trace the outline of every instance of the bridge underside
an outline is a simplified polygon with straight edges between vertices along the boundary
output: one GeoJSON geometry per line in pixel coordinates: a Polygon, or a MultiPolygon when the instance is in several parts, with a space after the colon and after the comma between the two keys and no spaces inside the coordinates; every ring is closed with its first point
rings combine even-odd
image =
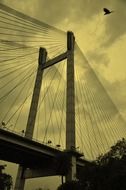
{"type": "Polygon", "coordinates": [[[18,134],[13,134],[8,131],[0,129],[0,159],[3,160],[10,162],[16,163],[30,168],[30,167],[34,168],[35,167],[45,167],[45,166],[50,164],[54,158],[56,153],[59,153],[60,151],[42,144],[31,140],[22,136],[16,135],[18,134]]]}
{"type": "Polygon", "coordinates": [[[39,152],[35,151],[31,151],[30,149],[22,147],[21,146],[6,142],[4,142],[0,140],[0,159],[3,160],[10,162],[17,163],[15,164],[20,164],[27,167],[32,168],[30,167],[34,168],[45,167],[45,166],[50,164],[50,162],[52,163],[53,158],[45,155],[41,155],[39,152]]]}
{"type": "MultiPolygon", "coordinates": [[[[8,131],[1,129],[0,130],[0,160],[2,160],[18,164],[20,164],[24,167],[28,169],[26,171],[24,174],[25,178],[40,177],[47,176],[62,175],[63,171],[62,170],[64,169],[63,162],[61,164],[60,160],[57,160],[57,156],[65,154],[66,153],[62,151],[39,143],[31,140],[22,136],[16,135],[18,134],[13,134],[8,131]]],[[[81,170],[82,166],[89,162],[79,158],[77,161],[77,173],[81,170]]]]}

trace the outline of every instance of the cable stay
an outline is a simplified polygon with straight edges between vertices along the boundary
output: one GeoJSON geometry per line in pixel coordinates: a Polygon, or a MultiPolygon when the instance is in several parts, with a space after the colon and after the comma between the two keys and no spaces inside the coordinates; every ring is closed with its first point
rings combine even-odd
{"type": "MultiPolygon", "coordinates": [[[[66,33],[56,28],[23,14],[0,3],[0,81],[0,105],[1,109],[0,116],[0,127],[16,132],[20,132],[22,136],[25,136],[26,127],[28,118],[28,113],[32,97],[38,65],[38,61],[39,47],[45,47],[48,53],[46,62],[67,51],[66,33]]],[[[75,45],[74,57],[75,61],[75,119],[76,131],[76,150],[83,152],[86,159],[95,159],[100,155],[108,151],[111,146],[118,140],[126,137],[125,122],[119,111],[88,61],[81,51],[76,42],[75,45]]],[[[66,133],[66,64],[66,60],[58,63],[44,70],[42,77],[42,86],[41,88],[34,132],[33,139],[40,141],[48,146],[53,146],[58,149],[60,148],[65,149],[66,133]]],[[[96,29],[101,22],[99,18],[96,29]]]]}

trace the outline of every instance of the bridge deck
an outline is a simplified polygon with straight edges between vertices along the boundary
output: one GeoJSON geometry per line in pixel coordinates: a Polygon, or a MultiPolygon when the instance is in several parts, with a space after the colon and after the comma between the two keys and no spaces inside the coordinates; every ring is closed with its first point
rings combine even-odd
{"type": "Polygon", "coordinates": [[[32,166],[36,165],[36,167],[41,166],[49,161],[50,163],[50,159],[53,159],[57,154],[61,152],[61,150],[59,150],[41,143],[39,142],[34,141],[23,136],[18,135],[6,130],[0,129],[0,159],[3,160],[11,162],[28,166],[32,166]]]}
{"type": "MultiPolygon", "coordinates": [[[[4,160],[10,162],[23,165],[24,166],[28,168],[35,169],[39,168],[40,169],[56,167],[57,166],[53,166],[54,161],[58,154],[65,152],[55,148],[54,148],[44,144],[42,144],[39,142],[34,141],[25,137],[0,128],[0,160],[4,160]]],[[[89,163],[89,161],[84,160],[80,158],[78,158],[77,161],[77,168],[78,170],[87,163],[89,163]]]]}

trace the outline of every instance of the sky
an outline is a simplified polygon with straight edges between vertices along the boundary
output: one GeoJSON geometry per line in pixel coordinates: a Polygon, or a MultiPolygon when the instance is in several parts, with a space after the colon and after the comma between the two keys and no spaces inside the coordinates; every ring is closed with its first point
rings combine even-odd
{"type": "Polygon", "coordinates": [[[119,107],[120,111],[125,117],[126,113],[124,109],[124,105],[126,104],[125,95],[125,86],[126,82],[125,71],[125,61],[126,34],[125,36],[126,30],[125,21],[126,17],[125,6],[126,3],[125,0],[107,0],[103,1],[97,0],[78,0],[80,1],[71,0],[68,2],[65,0],[60,1],[56,0],[51,1],[49,0],[31,0],[17,2],[16,0],[2,0],[2,2],[9,6],[14,8],[19,11],[29,15],[42,21],[61,29],[65,31],[71,30],[75,33],[76,40],[84,54],[90,63],[94,66],[107,87],[113,99],[119,107]],[[108,7],[110,10],[114,10],[113,14],[107,16],[103,16],[103,7],[108,7]]]}
{"type": "MultiPolygon", "coordinates": [[[[105,1],[97,0],[68,0],[22,0],[21,1],[15,0],[0,0],[0,2],[28,15],[58,28],[64,31],[68,31],[69,30],[73,31],[76,38],[76,41],[90,64],[94,69],[100,79],[104,85],[108,93],[111,97],[113,101],[124,118],[126,118],[126,79],[126,62],[125,64],[126,56],[126,27],[125,23],[126,17],[126,13],[125,9],[126,5],[126,0],[103,0],[105,1]],[[114,11],[112,14],[105,16],[104,17],[103,8],[106,7],[114,11]]],[[[29,190],[32,188],[27,183],[27,189],[29,190]]],[[[44,181],[45,186],[48,184],[46,180],[44,181]]],[[[11,165],[8,167],[13,168],[11,165]]],[[[53,180],[49,183],[52,184],[53,180]]]]}

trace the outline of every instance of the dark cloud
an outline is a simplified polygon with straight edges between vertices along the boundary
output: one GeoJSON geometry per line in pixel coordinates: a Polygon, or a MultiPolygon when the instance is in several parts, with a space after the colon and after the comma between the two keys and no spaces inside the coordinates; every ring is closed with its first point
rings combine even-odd
{"type": "MultiPolygon", "coordinates": [[[[62,23],[68,25],[69,22],[72,25],[76,25],[80,23],[84,24],[86,28],[87,21],[88,22],[92,21],[93,17],[97,15],[101,19],[104,16],[105,25],[105,40],[103,44],[101,45],[109,45],[116,41],[117,40],[123,35],[126,33],[126,25],[124,24],[126,19],[126,15],[125,6],[124,7],[125,0],[118,1],[118,0],[112,1],[114,0],[108,0],[104,1],[96,0],[92,1],[86,0],[85,1],[81,0],[75,1],[77,0],[61,0],[63,1],[55,0],[52,1],[48,0],[30,0],[18,2],[18,4],[12,2],[12,1],[3,0],[0,2],[7,4],[12,7],[18,10],[19,11],[23,12],[40,20],[48,23],[55,26],[62,23]],[[107,16],[103,15],[103,7],[107,7],[108,9],[116,11],[112,14],[107,16]]],[[[99,20],[96,24],[99,28],[102,25],[99,20]]]]}
{"type": "MultiPolygon", "coordinates": [[[[9,2],[6,0],[4,0],[1,2],[9,5],[14,8],[26,13],[39,19],[40,20],[44,21],[51,24],[56,24],[60,22],[62,22],[66,19],[68,19],[68,21],[74,24],[82,21],[83,20],[90,19],[95,15],[96,15],[102,11],[102,8],[104,3],[102,3],[98,0],[96,0],[90,3],[90,1],[86,0],[85,1],[81,0],[75,1],[77,0],[68,0],[70,1],[64,0],[61,1],[57,0],[52,0],[54,1],[48,0],[30,0],[18,2],[18,4],[11,2],[13,1],[9,2]]],[[[109,2],[108,0],[105,2],[109,2]]]]}
{"type": "MultiPolygon", "coordinates": [[[[126,18],[125,6],[124,5],[126,2],[125,0],[108,0],[104,1],[98,0],[77,0],[79,1],[73,0],[52,0],[23,0],[16,3],[13,1],[5,0],[1,0],[0,2],[4,3],[19,11],[24,13],[55,26],[56,26],[60,23],[66,23],[66,28],[68,23],[71,23],[71,25],[76,25],[80,23],[86,26],[87,22],[91,22],[94,16],[98,16],[100,19],[104,17],[105,25],[105,30],[104,37],[105,41],[102,43],[102,47],[109,46],[116,41],[125,34],[126,30],[126,25],[124,25],[126,18]],[[116,12],[108,16],[103,16],[103,7],[107,7],[116,12]]],[[[89,116],[88,112],[94,113],[94,101],[99,101],[96,105],[99,109],[99,114],[101,114],[101,110],[105,111],[108,108],[110,108],[107,113],[107,115],[115,116],[117,112],[112,107],[111,109],[112,102],[106,98],[106,91],[104,95],[104,90],[95,76],[94,74],[92,77],[92,70],[87,64],[83,64],[88,61],[83,57],[82,63],[79,69],[79,74],[81,70],[81,75],[80,79],[81,83],[81,88],[86,89],[88,88],[87,99],[90,99],[90,103],[87,107],[84,97],[80,101],[79,96],[77,100],[78,106],[79,108],[83,99],[85,107],[85,111],[89,116]],[[93,98],[91,100],[91,94],[94,94],[93,98]],[[103,108],[100,107],[103,100],[103,108]],[[82,72],[84,68],[86,71],[82,72]],[[82,83],[84,82],[84,77],[86,83],[82,83]],[[95,96],[98,94],[98,97],[95,96]]],[[[126,95],[124,92],[124,89],[126,85],[125,79],[123,83],[117,81],[111,84],[106,81],[106,87],[114,99],[117,105],[119,105],[121,111],[124,112],[126,103],[125,99],[126,95]]],[[[108,59],[105,52],[102,52],[96,55],[94,52],[90,52],[89,55],[91,59],[95,59],[95,62],[102,63],[107,64],[109,60],[108,59]]],[[[102,120],[106,120],[106,118],[101,115],[95,115],[98,121],[93,121],[94,127],[98,122],[104,126],[101,121],[99,122],[99,117],[101,116],[102,120]]],[[[55,105],[55,112],[61,111],[59,106],[55,105]]],[[[53,88],[50,88],[53,97],[55,94],[53,88]]],[[[60,80],[60,74],[59,72],[56,81],[60,80]]],[[[95,24],[101,27],[99,21],[95,24]]],[[[99,129],[95,128],[96,134],[98,134],[97,130],[99,129]]],[[[57,103],[60,103],[60,99],[58,99],[57,103]]],[[[78,62],[82,61],[78,58],[78,62]]],[[[50,80],[51,78],[49,75],[48,79],[50,80]]],[[[55,72],[55,67],[52,73],[55,72]]],[[[83,113],[83,109],[79,109],[82,111],[83,113]]],[[[50,129],[50,135],[52,132],[50,129]]],[[[89,127],[91,128],[91,124],[89,127]]],[[[81,28],[78,29],[81,30],[81,28]]],[[[51,129],[51,123],[50,126],[51,129]]],[[[93,136],[93,134],[90,135],[93,136]]]]}
{"type": "Polygon", "coordinates": [[[69,21],[70,22],[77,23],[84,19],[89,19],[98,12],[99,8],[98,5],[96,8],[95,6],[95,2],[94,2],[91,7],[89,3],[87,2],[89,1],[78,0],[80,1],[70,0],[68,1],[64,0],[60,1],[56,0],[52,1],[48,0],[43,0],[41,1],[39,0],[37,3],[39,11],[41,9],[43,10],[38,12],[37,17],[41,18],[42,19],[44,18],[46,22],[53,24],[56,24],[63,21],[63,20],[68,19],[69,21]]]}

